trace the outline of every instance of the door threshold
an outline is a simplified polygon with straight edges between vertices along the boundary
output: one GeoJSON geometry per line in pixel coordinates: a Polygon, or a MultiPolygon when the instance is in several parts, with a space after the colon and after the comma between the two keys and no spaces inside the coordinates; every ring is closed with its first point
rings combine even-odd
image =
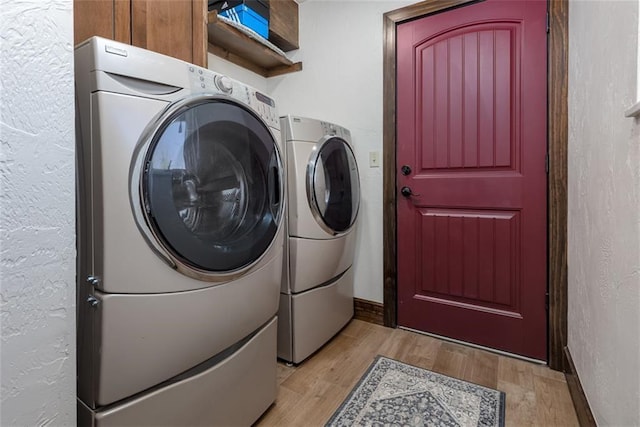
{"type": "Polygon", "coordinates": [[[522,360],[540,365],[547,365],[547,362],[545,361],[516,354],[492,348],[486,347],[481,345],[460,340],[444,336],[422,331],[402,326],[398,326],[398,328],[423,335],[429,336],[441,340],[450,342],[477,349],[483,350],[494,353],[504,356],[522,360]]]}

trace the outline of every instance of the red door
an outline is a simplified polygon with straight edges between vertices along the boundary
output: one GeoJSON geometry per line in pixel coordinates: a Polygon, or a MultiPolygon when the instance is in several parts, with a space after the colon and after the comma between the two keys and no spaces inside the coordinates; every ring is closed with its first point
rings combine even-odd
{"type": "Polygon", "coordinates": [[[546,213],[546,1],[503,1],[488,0],[399,25],[397,31],[397,131],[398,324],[404,326],[546,361],[546,292],[547,286],[546,241],[547,226],[546,213]]]}

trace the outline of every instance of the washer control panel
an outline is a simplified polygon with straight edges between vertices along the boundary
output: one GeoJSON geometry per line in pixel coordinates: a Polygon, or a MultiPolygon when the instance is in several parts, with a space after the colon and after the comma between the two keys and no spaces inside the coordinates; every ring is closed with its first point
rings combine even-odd
{"type": "Polygon", "coordinates": [[[246,87],[249,98],[249,103],[258,113],[269,126],[280,129],[280,123],[274,100],[271,98],[252,88],[246,87]]]}
{"type": "Polygon", "coordinates": [[[192,65],[188,65],[188,73],[191,86],[191,90],[196,93],[211,90],[215,88],[214,77],[211,71],[203,68],[192,65]]]}
{"type": "Polygon", "coordinates": [[[211,93],[228,96],[250,106],[265,122],[269,127],[280,129],[280,124],[274,100],[251,87],[246,85],[226,76],[207,69],[189,64],[187,72],[189,77],[190,87],[193,93],[211,93]]]}

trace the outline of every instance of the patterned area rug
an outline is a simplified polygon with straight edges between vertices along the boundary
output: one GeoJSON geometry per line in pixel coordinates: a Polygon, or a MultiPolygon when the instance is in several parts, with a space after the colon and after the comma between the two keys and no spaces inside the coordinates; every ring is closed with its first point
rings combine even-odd
{"type": "Polygon", "coordinates": [[[375,360],[346,399],[326,424],[328,426],[504,426],[505,394],[499,391],[446,376],[378,355],[375,360]]]}

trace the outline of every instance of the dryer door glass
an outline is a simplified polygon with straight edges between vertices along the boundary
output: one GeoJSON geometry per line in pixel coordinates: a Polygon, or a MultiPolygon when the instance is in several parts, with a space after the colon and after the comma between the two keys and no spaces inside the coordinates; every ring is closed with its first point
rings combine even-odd
{"type": "Polygon", "coordinates": [[[353,152],[347,143],[342,138],[334,137],[325,141],[320,147],[317,153],[310,163],[307,176],[311,208],[320,225],[330,233],[338,234],[346,231],[351,228],[355,221],[358,213],[360,195],[358,170],[353,152]]]}
{"type": "Polygon", "coordinates": [[[256,262],[269,247],[278,230],[282,209],[281,166],[275,140],[263,122],[245,107],[228,100],[211,98],[188,104],[169,117],[154,137],[147,153],[143,182],[143,195],[148,221],[162,245],[177,261],[193,268],[207,272],[229,272],[239,270],[256,262]]]}

